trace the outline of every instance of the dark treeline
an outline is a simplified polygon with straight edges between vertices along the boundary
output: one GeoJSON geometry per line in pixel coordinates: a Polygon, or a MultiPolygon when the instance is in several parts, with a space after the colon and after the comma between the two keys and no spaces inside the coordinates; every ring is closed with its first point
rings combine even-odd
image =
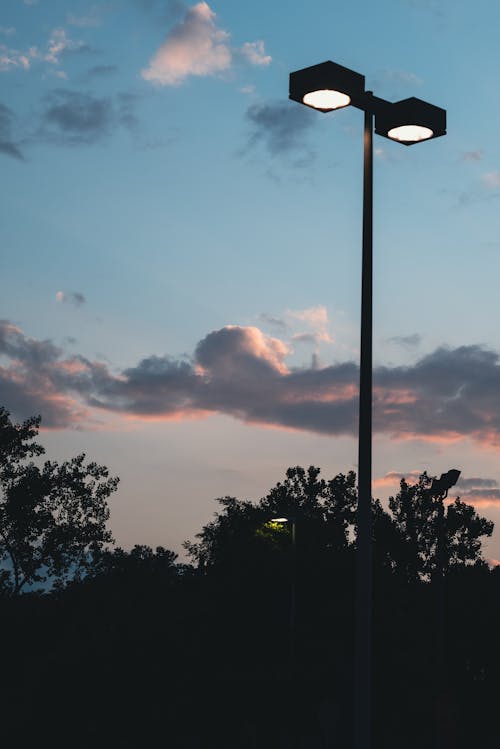
{"type": "MultiPolygon", "coordinates": [[[[317,468],[294,468],[257,504],[228,497],[219,500],[219,511],[186,548],[190,564],[181,564],[171,550],[137,546],[129,552],[113,548],[107,528],[107,499],[118,484],[104,468],[79,457],[62,464],[39,462],[42,449],[35,441],[39,420],[32,419],[19,426],[0,408],[0,606],[2,641],[1,686],[2,740],[7,747],[139,747],[275,749],[350,749],[352,729],[352,679],[354,646],[356,535],[356,480],[353,472],[325,481],[317,468]],[[292,541],[291,525],[272,518],[295,518],[296,544],[292,541]],[[290,619],[292,589],[296,594],[296,618],[290,619]]],[[[374,748],[498,747],[496,706],[499,678],[500,574],[481,558],[481,542],[493,532],[492,524],[458,499],[448,503],[431,492],[431,480],[425,473],[414,486],[404,481],[386,509],[373,502],[374,575],[373,668],[374,748]]]]}

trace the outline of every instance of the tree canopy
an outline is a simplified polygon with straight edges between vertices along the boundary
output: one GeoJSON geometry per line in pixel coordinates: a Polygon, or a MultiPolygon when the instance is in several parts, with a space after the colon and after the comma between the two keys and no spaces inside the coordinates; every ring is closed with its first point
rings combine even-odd
{"type": "Polygon", "coordinates": [[[44,454],[44,448],[34,440],[38,433],[40,418],[31,418],[21,424],[13,424],[6,409],[0,408],[0,557],[2,590],[15,596],[27,587],[43,584],[50,587],[79,576],[92,564],[93,557],[112,541],[112,533],[106,526],[109,517],[108,498],[117,488],[118,478],[109,477],[108,469],[94,462],[86,462],[85,455],[81,454],[61,463],[48,460],[40,465],[29,459],[44,454]]]}
{"type": "MultiPolygon", "coordinates": [[[[311,465],[307,470],[299,466],[287,469],[285,480],[278,483],[256,504],[233,497],[224,497],[217,500],[223,509],[197,535],[197,542],[184,544],[197,567],[206,571],[232,564],[250,562],[253,566],[265,548],[280,553],[290,544],[290,528],[271,522],[276,517],[294,517],[297,527],[298,545],[309,558],[318,560],[318,556],[339,557],[356,549],[356,513],[357,493],[355,473],[339,474],[329,481],[320,477],[320,469],[311,465]]],[[[373,535],[376,563],[409,582],[429,579],[439,565],[443,572],[453,567],[481,563],[482,539],[492,535],[493,523],[478,515],[473,507],[462,502],[460,498],[444,503],[443,498],[431,493],[432,478],[424,472],[413,485],[401,479],[399,493],[389,498],[387,509],[376,498],[372,504],[373,535]]]]}

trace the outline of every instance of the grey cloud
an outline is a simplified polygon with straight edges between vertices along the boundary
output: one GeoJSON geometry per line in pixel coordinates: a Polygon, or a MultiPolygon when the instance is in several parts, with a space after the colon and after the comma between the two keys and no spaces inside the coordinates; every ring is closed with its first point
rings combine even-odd
{"type": "Polygon", "coordinates": [[[396,336],[389,338],[389,342],[394,343],[398,345],[409,346],[418,346],[421,342],[421,336],[417,333],[406,336],[396,336]]]}
{"type": "Polygon", "coordinates": [[[273,155],[281,155],[292,151],[308,149],[306,135],[308,131],[314,124],[314,114],[308,107],[300,107],[288,102],[253,103],[247,110],[246,117],[253,127],[248,146],[252,146],[262,142],[273,155]]]}
{"type": "Polygon", "coordinates": [[[286,322],[280,318],[270,315],[266,313],[260,313],[259,318],[262,322],[284,330],[288,329],[288,326],[286,322]]]}
{"type": "Polygon", "coordinates": [[[81,306],[86,303],[86,299],[84,295],[80,292],[68,292],[58,291],[56,294],[56,300],[61,303],[68,303],[72,304],[77,307],[81,306]]]}
{"type": "Polygon", "coordinates": [[[423,82],[421,78],[413,72],[402,70],[386,69],[383,74],[384,79],[389,82],[401,85],[405,87],[412,86],[420,86],[423,82]]]}
{"type": "Polygon", "coordinates": [[[462,154],[462,160],[468,162],[477,162],[483,160],[483,151],[478,149],[478,150],[469,151],[462,154]]]}
{"type": "Polygon", "coordinates": [[[296,343],[312,344],[316,345],[318,341],[317,336],[313,333],[299,333],[292,336],[292,341],[296,343]]]}
{"type": "Polygon", "coordinates": [[[500,499],[500,489],[496,480],[491,478],[481,478],[477,477],[463,478],[461,476],[456,485],[456,489],[461,498],[473,504],[496,504],[500,499]]]}
{"type": "Polygon", "coordinates": [[[12,131],[14,126],[14,114],[8,107],[0,103],[0,153],[4,153],[6,155],[19,160],[24,160],[24,157],[18,145],[12,135],[12,131]]]}
{"type": "Polygon", "coordinates": [[[99,98],[86,94],[63,89],[56,89],[46,99],[46,107],[43,117],[46,124],[54,128],[56,133],[64,136],[71,142],[84,142],[91,143],[108,134],[111,129],[114,120],[112,103],[109,98],[99,98]]]}
{"type": "Polygon", "coordinates": [[[121,126],[131,129],[138,123],[133,111],[135,96],[128,94],[122,94],[115,97],[104,97],[100,98],[87,93],[74,91],[67,89],[55,89],[44,98],[43,125],[38,135],[47,137],[58,143],[69,145],[86,144],[92,144],[108,136],[112,131],[121,126]]]}
{"type": "Polygon", "coordinates": [[[457,488],[460,488],[466,490],[484,488],[492,489],[498,486],[498,482],[494,479],[486,478],[473,477],[467,478],[460,477],[456,484],[457,488]]]}
{"type": "Polygon", "coordinates": [[[91,78],[97,77],[97,78],[109,76],[114,74],[118,71],[118,67],[115,65],[96,65],[89,69],[85,77],[88,79],[91,78]]]}
{"type": "MultiPolygon", "coordinates": [[[[58,424],[78,422],[76,415],[93,406],[113,412],[178,418],[184,414],[225,413],[243,421],[336,435],[356,434],[358,365],[351,362],[322,367],[288,369],[285,362],[288,350],[283,342],[266,336],[257,329],[231,326],[210,333],[197,345],[192,362],[165,356],[151,356],[116,375],[107,364],[89,360],[81,356],[69,356],[51,342],[30,339],[7,320],[0,323],[0,355],[8,364],[0,369],[4,404],[14,412],[24,400],[27,407],[58,424]]],[[[465,346],[455,349],[441,348],[409,367],[377,367],[374,372],[374,430],[390,436],[426,439],[468,436],[481,442],[500,443],[500,355],[479,346],[465,346]]],[[[497,489],[480,481],[475,487],[477,491],[497,489]]]]}
{"type": "Polygon", "coordinates": [[[500,489],[472,489],[468,491],[461,493],[461,497],[472,498],[476,500],[487,500],[491,501],[500,500],[500,489]]]}

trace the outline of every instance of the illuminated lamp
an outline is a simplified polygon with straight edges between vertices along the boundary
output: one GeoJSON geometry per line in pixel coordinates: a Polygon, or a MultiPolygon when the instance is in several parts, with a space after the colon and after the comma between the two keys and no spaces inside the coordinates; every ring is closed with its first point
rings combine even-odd
{"type": "Polygon", "coordinates": [[[290,73],[290,79],[289,98],[310,107],[322,112],[327,112],[347,106],[364,94],[365,80],[364,76],[331,61],[327,61],[290,73]]]}
{"type": "Polygon", "coordinates": [[[413,145],[420,142],[441,136],[446,134],[446,110],[414,97],[393,103],[388,103],[375,113],[375,132],[379,135],[399,142],[405,145],[413,145]]]}

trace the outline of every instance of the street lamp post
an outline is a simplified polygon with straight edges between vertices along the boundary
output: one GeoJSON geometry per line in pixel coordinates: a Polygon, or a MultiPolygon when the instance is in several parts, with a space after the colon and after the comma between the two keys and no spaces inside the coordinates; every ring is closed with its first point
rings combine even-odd
{"type": "Polygon", "coordinates": [[[272,522],[283,524],[289,524],[291,532],[292,554],[290,589],[289,624],[289,669],[290,681],[293,681],[295,673],[296,645],[296,579],[297,575],[296,544],[296,518],[292,516],[290,517],[280,517],[272,518],[272,522]]]}
{"type": "Polygon", "coordinates": [[[328,112],[351,105],[364,111],[364,156],[361,319],[358,469],[357,598],[354,691],[354,749],[371,749],[371,644],[372,590],[371,472],[372,468],[372,271],[373,219],[372,215],[373,193],[372,169],[373,161],[373,123],[375,119],[375,133],[406,145],[410,145],[444,135],[446,131],[446,111],[414,97],[393,103],[380,98],[365,90],[365,76],[329,61],[290,73],[290,99],[323,112],[328,112]]]}
{"type": "Polygon", "coordinates": [[[439,719],[442,717],[443,707],[442,701],[449,706],[450,695],[448,686],[445,650],[446,612],[446,534],[444,501],[448,495],[448,491],[457,483],[461,472],[457,469],[451,469],[441,475],[439,479],[434,478],[428,493],[437,501],[437,524],[436,553],[435,566],[432,574],[435,602],[434,643],[434,660],[436,673],[435,694],[435,706],[437,723],[434,744],[436,748],[442,749],[447,745],[450,738],[446,736],[446,731],[439,719]]]}

